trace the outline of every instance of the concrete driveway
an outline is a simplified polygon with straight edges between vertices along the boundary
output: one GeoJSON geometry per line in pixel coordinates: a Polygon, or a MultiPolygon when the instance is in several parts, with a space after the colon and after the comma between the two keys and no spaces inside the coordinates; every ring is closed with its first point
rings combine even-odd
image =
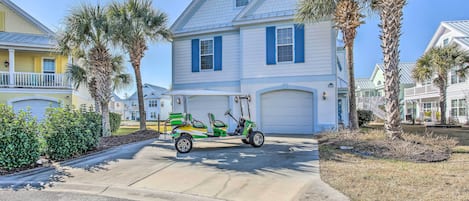
{"type": "Polygon", "coordinates": [[[177,154],[171,142],[163,139],[143,142],[120,147],[74,161],[58,164],[53,168],[37,170],[7,177],[0,177],[0,185],[21,188],[27,183],[36,188],[44,188],[45,191],[86,193],[91,194],[138,200],[289,200],[346,200],[347,198],[320,180],[317,144],[315,140],[308,138],[279,137],[267,136],[263,147],[257,148],[242,144],[239,139],[219,142],[198,142],[194,144],[194,149],[188,154],[177,154]]]}

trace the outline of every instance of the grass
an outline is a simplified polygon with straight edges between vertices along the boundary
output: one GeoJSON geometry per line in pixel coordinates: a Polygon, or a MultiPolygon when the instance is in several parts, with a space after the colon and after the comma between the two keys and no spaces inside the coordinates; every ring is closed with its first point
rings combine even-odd
{"type": "MultiPolygon", "coordinates": [[[[138,122],[124,122],[117,131],[112,134],[114,136],[121,136],[130,134],[139,130],[139,126],[138,122]]],[[[158,131],[158,122],[147,122],[147,129],[158,131]]],[[[164,122],[160,123],[160,131],[161,133],[165,132],[164,122]]],[[[166,129],[166,131],[169,131],[173,128],[169,126],[167,126],[166,129]]]]}
{"type": "MultiPolygon", "coordinates": [[[[468,128],[451,129],[441,128],[432,128],[433,134],[437,136],[443,136],[443,138],[433,138],[426,140],[422,143],[435,143],[439,144],[441,140],[445,140],[445,136],[453,137],[461,141],[457,147],[453,148],[453,153],[449,159],[443,162],[421,163],[375,157],[366,157],[355,154],[351,152],[339,150],[336,146],[331,146],[331,139],[325,140],[320,138],[320,155],[321,178],[335,188],[342,192],[353,200],[457,200],[465,201],[469,200],[469,148],[468,143],[469,133],[468,128]]],[[[377,135],[375,130],[369,134],[363,134],[359,139],[355,139],[359,145],[365,144],[370,141],[378,141],[383,139],[382,135],[377,135]]],[[[424,126],[409,126],[405,125],[403,130],[422,136],[426,133],[424,126]]],[[[416,136],[413,138],[420,144],[422,137],[416,136]]],[[[381,130],[383,126],[372,126],[381,130]]]]}

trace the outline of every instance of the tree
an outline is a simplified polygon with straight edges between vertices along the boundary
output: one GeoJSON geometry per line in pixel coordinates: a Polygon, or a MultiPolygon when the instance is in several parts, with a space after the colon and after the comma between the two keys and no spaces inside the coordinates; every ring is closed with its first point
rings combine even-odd
{"type": "Polygon", "coordinates": [[[131,63],[135,73],[140,117],[140,130],[146,130],[146,114],[144,108],[144,102],[141,73],[141,60],[144,56],[144,54],[148,47],[147,43],[157,41],[163,39],[170,40],[172,35],[166,25],[167,23],[167,15],[164,13],[154,9],[151,0],[127,0],[125,3],[115,2],[110,5],[109,13],[108,14],[110,19],[112,19],[112,24],[115,30],[118,30],[112,39],[118,44],[120,44],[129,55],[131,63]]]}
{"type": "Polygon", "coordinates": [[[439,88],[440,98],[439,96],[439,101],[441,116],[441,124],[446,125],[446,96],[448,84],[448,75],[453,69],[457,70],[458,75],[464,78],[469,71],[469,67],[466,62],[469,62],[469,53],[460,49],[456,44],[446,46],[440,47],[433,47],[428,51],[418,60],[415,68],[413,71],[413,76],[417,81],[421,82],[432,79],[433,84],[439,88]]]}
{"type": "Polygon", "coordinates": [[[400,82],[399,70],[398,66],[400,61],[399,56],[399,47],[403,15],[403,9],[406,4],[406,0],[372,0],[371,5],[373,9],[379,12],[380,20],[381,21],[379,26],[381,30],[380,38],[382,42],[381,44],[383,56],[385,82],[384,86],[386,102],[385,107],[386,114],[384,127],[389,138],[394,139],[400,139],[403,131],[401,126],[399,98],[400,82]]]}
{"type": "MultiPolygon", "coordinates": [[[[91,96],[95,102],[95,108],[96,112],[101,112],[100,104],[97,98],[96,82],[95,82],[91,73],[91,67],[88,62],[86,58],[82,58],[77,62],[81,64],[71,64],[69,65],[66,73],[67,77],[71,80],[73,84],[75,89],[77,89],[83,85],[87,88],[91,96]]],[[[123,60],[121,56],[115,56],[112,60],[112,91],[118,91],[126,88],[130,86],[132,80],[131,75],[125,72],[125,68],[123,65],[123,60]]]]}
{"type": "Polygon", "coordinates": [[[111,43],[112,35],[110,24],[106,15],[107,11],[99,5],[95,6],[85,4],[80,7],[74,8],[66,18],[64,23],[65,29],[58,35],[58,45],[59,51],[65,54],[73,56],[81,56],[86,55],[90,70],[88,76],[89,82],[92,82],[93,89],[89,89],[94,93],[95,98],[100,104],[102,116],[103,132],[103,136],[111,136],[110,130],[109,111],[108,106],[111,98],[112,88],[112,56],[109,49],[111,43]]]}
{"type": "Polygon", "coordinates": [[[354,41],[357,33],[357,29],[363,22],[364,15],[361,14],[363,8],[362,3],[365,1],[353,0],[302,0],[299,5],[299,9],[296,17],[299,22],[315,22],[326,19],[328,17],[333,16],[333,20],[335,27],[341,31],[343,36],[343,40],[345,44],[346,55],[349,77],[349,88],[350,128],[355,131],[359,127],[358,122],[356,102],[355,87],[354,68],[353,53],[354,41]]]}

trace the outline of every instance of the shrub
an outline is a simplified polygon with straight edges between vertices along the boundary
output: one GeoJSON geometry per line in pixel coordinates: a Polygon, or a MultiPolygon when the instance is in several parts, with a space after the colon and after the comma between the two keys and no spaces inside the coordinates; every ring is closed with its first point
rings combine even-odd
{"type": "Polygon", "coordinates": [[[119,114],[110,112],[110,122],[111,132],[113,133],[117,131],[120,127],[121,121],[121,115],[119,114]]]}
{"type": "Polygon", "coordinates": [[[16,168],[20,168],[32,165],[39,159],[40,153],[37,124],[36,121],[29,112],[20,111],[17,115],[10,106],[0,105],[0,113],[2,114],[0,117],[0,169],[11,170],[16,168]]]}
{"type": "Polygon", "coordinates": [[[47,112],[47,117],[42,126],[42,130],[47,147],[46,152],[52,160],[63,160],[78,155],[82,154],[97,147],[101,133],[101,116],[94,112],[82,110],[78,111],[74,111],[69,106],[64,108],[50,108],[47,112]]]}
{"type": "Polygon", "coordinates": [[[360,127],[363,126],[367,125],[369,122],[373,120],[373,112],[368,110],[359,110],[357,111],[358,115],[358,122],[360,127]]]}

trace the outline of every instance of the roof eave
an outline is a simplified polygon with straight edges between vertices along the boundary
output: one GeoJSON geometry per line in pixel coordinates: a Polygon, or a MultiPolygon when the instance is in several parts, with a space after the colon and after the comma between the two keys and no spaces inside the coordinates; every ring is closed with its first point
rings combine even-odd
{"type": "Polygon", "coordinates": [[[238,30],[238,28],[230,26],[231,27],[226,27],[214,29],[203,29],[195,31],[182,31],[173,33],[174,38],[184,37],[189,36],[199,35],[213,33],[221,32],[232,31],[238,30]]]}
{"type": "Polygon", "coordinates": [[[233,25],[236,26],[241,26],[257,24],[273,22],[282,21],[293,20],[295,16],[291,15],[289,16],[285,16],[273,17],[256,19],[242,20],[233,21],[233,25]]]}

